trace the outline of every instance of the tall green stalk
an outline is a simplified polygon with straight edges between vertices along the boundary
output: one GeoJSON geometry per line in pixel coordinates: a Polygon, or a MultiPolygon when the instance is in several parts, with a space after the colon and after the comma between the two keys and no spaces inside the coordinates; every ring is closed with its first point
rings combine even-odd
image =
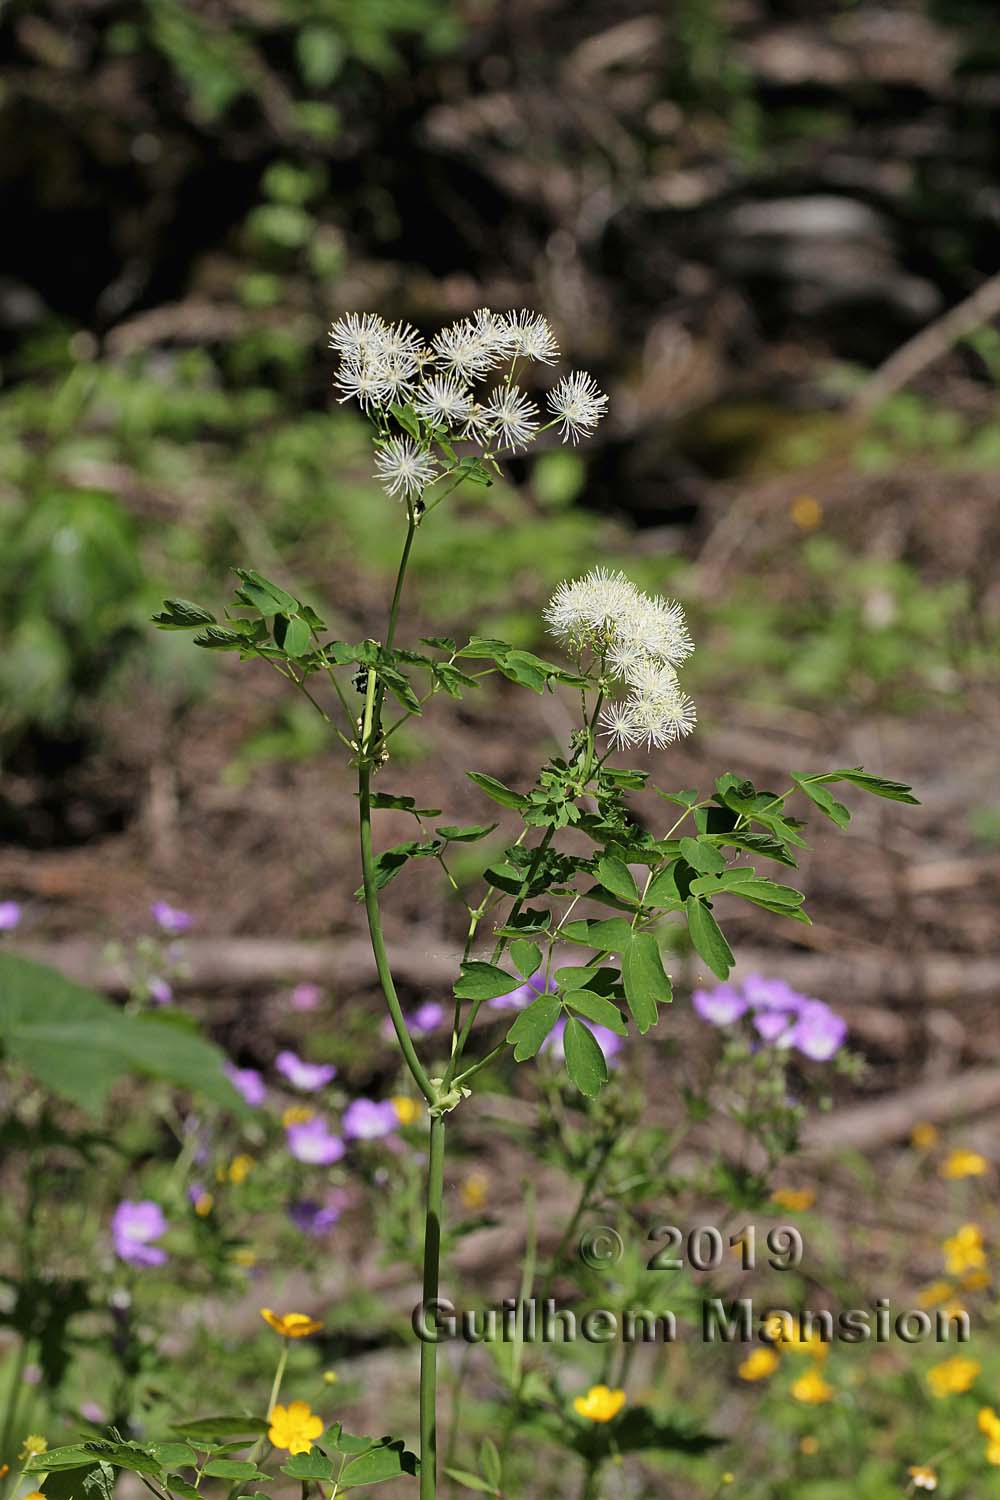
{"type": "MultiPolygon", "coordinates": [[[[428,1146],[422,1296],[425,1308],[437,1298],[439,1286],[440,1252],[442,1230],[445,1123],[443,1116],[432,1116],[428,1146]]],[[[419,1393],[420,1445],[420,1500],[435,1500],[437,1489],[437,1344],[424,1340],[421,1344],[419,1393]]]]}

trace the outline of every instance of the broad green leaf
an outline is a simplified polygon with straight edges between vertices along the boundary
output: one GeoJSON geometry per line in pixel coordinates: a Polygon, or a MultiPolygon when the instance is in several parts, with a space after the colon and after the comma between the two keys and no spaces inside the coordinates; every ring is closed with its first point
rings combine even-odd
{"type": "MultiPolygon", "coordinates": [[[[440,841],[422,842],[411,840],[382,852],[374,860],[373,882],[376,890],[381,890],[391,882],[410,859],[432,857],[443,847],[440,841]]],[[[360,886],[354,894],[359,901],[364,898],[364,888],[360,886]]]]}
{"type": "Polygon", "coordinates": [[[874,795],[912,805],[920,805],[919,800],[913,795],[912,790],[907,784],[876,776],[858,767],[829,772],[817,777],[808,778],[814,782],[831,782],[844,781],[857,786],[874,795]]]}
{"type": "Polygon", "coordinates": [[[621,1036],[628,1036],[627,1027],[617,1006],[610,1000],[585,989],[573,989],[564,993],[563,998],[566,1005],[597,1024],[601,1025],[621,1036]]]}
{"type": "Polygon", "coordinates": [[[241,582],[241,586],[236,591],[237,596],[244,602],[257,609],[260,614],[266,617],[281,613],[291,616],[298,612],[298,601],[279,586],[268,580],[252,569],[234,568],[234,572],[241,582]]]}
{"type": "Polygon", "coordinates": [[[528,806],[528,799],[524,796],[513,791],[496,779],[484,773],[466,772],[467,776],[494,801],[507,807],[520,809],[528,806]]]}
{"type": "Polygon", "coordinates": [[[586,919],[568,923],[562,929],[562,936],[569,941],[590,946],[601,952],[621,954],[630,944],[633,934],[630,924],[621,917],[599,920],[586,919]]]}
{"type": "Polygon", "coordinates": [[[726,980],[734,962],[733,954],[713,914],[703,900],[695,896],[690,896],[686,904],[688,926],[693,946],[712,972],[722,980],[726,980]]]}
{"type": "Polygon", "coordinates": [[[548,678],[546,672],[538,668],[530,658],[530,653],[511,651],[496,658],[496,664],[501,673],[509,679],[540,694],[544,691],[548,678]]]}
{"type": "Polygon", "coordinates": [[[796,867],[797,862],[779,838],[753,831],[743,830],[717,833],[711,836],[716,844],[740,849],[781,863],[791,867],[796,867]]]}
{"type": "Polygon", "coordinates": [[[284,650],[291,656],[297,658],[307,654],[312,644],[312,639],[309,627],[305,620],[296,617],[289,620],[281,644],[284,650]]]}
{"type": "Polygon", "coordinates": [[[521,1062],[535,1056],[559,1017],[562,1007],[558,996],[547,994],[541,996],[520,1012],[506,1035],[506,1040],[514,1046],[515,1061],[521,1062]]]}
{"type": "Polygon", "coordinates": [[[339,1481],[339,1487],[344,1490],[381,1482],[404,1475],[415,1475],[419,1473],[419,1462],[415,1455],[406,1450],[400,1440],[381,1444],[347,1464],[339,1481]]]}
{"type": "Polygon", "coordinates": [[[542,956],[540,947],[536,944],[519,938],[511,943],[509,951],[511,959],[520,974],[527,980],[540,969],[542,956]]]}
{"type": "Polygon", "coordinates": [[[164,1486],[171,1495],[179,1496],[181,1500],[205,1500],[205,1498],[196,1487],[175,1474],[171,1474],[168,1479],[164,1481],[164,1486]]]}
{"type": "Polygon", "coordinates": [[[596,875],[601,885],[621,900],[633,905],[638,902],[639,894],[633,876],[624,862],[614,857],[606,856],[598,861],[596,875]]]}
{"type": "Polygon", "coordinates": [[[281,1468],[281,1471],[290,1477],[303,1481],[313,1480],[318,1481],[332,1481],[340,1464],[335,1465],[329,1458],[314,1448],[312,1452],[293,1455],[281,1468]]]}
{"type": "Polygon", "coordinates": [[[162,1471],[160,1464],[142,1447],[137,1443],[102,1440],[93,1440],[86,1445],[93,1457],[97,1458],[102,1462],[111,1464],[118,1468],[151,1477],[160,1478],[162,1471]]]}
{"type": "Polygon", "coordinates": [[[472,637],[467,644],[456,653],[459,657],[495,660],[498,655],[503,656],[513,649],[509,643],[497,639],[472,637]]]}
{"type": "Polygon", "coordinates": [[[379,670],[379,679],[388,689],[402,706],[415,716],[420,716],[423,712],[423,707],[412,686],[404,674],[393,669],[382,667],[379,670]]]}
{"type": "Polygon", "coordinates": [[[417,441],[421,441],[421,431],[419,421],[412,406],[408,404],[404,406],[393,402],[389,408],[392,415],[408,435],[417,441]]]}
{"type": "Polygon", "coordinates": [[[765,904],[794,908],[803,905],[805,898],[804,893],[793,888],[761,878],[749,878],[741,881],[724,882],[721,888],[746,899],[765,904]]]}
{"type": "Polygon", "coordinates": [[[147,1443],[147,1450],[166,1471],[184,1467],[196,1467],[196,1453],[187,1443],[164,1441],[147,1443]]]}
{"type": "Polygon", "coordinates": [[[671,983],[664,970],[658,945],[652,933],[633,933],[629,945],[621,952],[621,970],[628,1006],[637,1027],[642,1034],[656,1024],[658,1017],[658,1003],[668,1003],[672,998],[671,983]]]}
{"type": "Polygon", "coordinates": [[[161,630],[185,630],[198,628],[216,623],[216,617],[203,607],[184,599],[172,598],[164,601],[161,613],[152,616],[152,620],[161,630]]]}
{"type": "Polygon", "coordinates": [[[120,1077],[136,1072],[161,1079],[214,1100],[235,1113],[245,1114],[247,1107],[224,1073],[225,1057],[216,1046],[185,1025],[161,1015],[126,1015],[112,1003],[44,965],[4,952],[0,956],[0,1038],[9,1059],[19,1063],[46,1088],[95,1113],[99,1111],[111,1086],[120,1077]]]}
{"type": "Polygon", "coordinates": [[[545,932],[551,925],[551,913],[544,909],[524,908],[510,919],[506,925],[498,929],[497,935],[511,938],[545,932]]]}
{"type": "Polygon", "coordinates": [[[258,1470],[256,1464],[249,1460],[219,1459],[212,1459],[205,1466],[203,1472],[209,1476],[236,1480],[267,1479],[267,1475],[258,1470]]]}
{"type": "Polygon", "coordinates": [[[607,1065],[602,1050],[588,1027],[575,1017],[568,1017],[563,1038],[566,1070],[571,1080],[582,1094],[590,1098],[595,1098],[608,1079],[607,1065]]]}
{"type": "Polygon", "coordinates": [[[643,906],[654,907],[668,906],[683,900],[677,881],[678,862],[676,861],[657,874],[650,883],[643,898],[643,906]]]}
{"type": "Polygon", "coordinates": [[[491,963],[479,961],[467,961],[461,965],[461,976],[454,986],[454,993],[457,999],[483,1001],[507,995],[519,987],[518,979],[491,963]]]}
{"type": "Polygon", "coordinates": [[[839,827],[843,828],[847,826],[851,817],[849,809],[835,798],[825,787],[803,774],[792,773],[792,779],[804,794],[832,821],[839,827]]]}
{"type": "Polygon", "coordinates": [[[193,1441],[204,1439],[211,1441],[215,1439],[243,1437],[253,1438],[267,1431],[268,1425],[267,1420],[239,1415],[222,1415],[172,1423],[172,1429],[193,1441]]]}
{"type": "Polygon", "coordinates": [[[687,789],[676,792],[667,792],[654,785],[650,788],[662,799],[672,804],[688,808],[693,807],[699,800],[699,792],[695,789],[687,789]]]}
{"type": "Polygon", "coordinates": [[[435,817],[440,815],[441,810],[433,808],[418,808],[413,797],[376,792],[371,794],[370,803],[372,808],[404,810],[410,812],[419,817],[435,817]]]}
{"type": "Polygon", "coordinates": [[[246,643],[246,637],[236,631],[212,624],[206,627],[202,633],[194,637],[193,644],[205,649],[222,650],[242,650],[246,643]]]}
{"type": "Polygon", "coordinates": [[[25,1465],[25,1473],[54,1472],[95,1466],[95,1453],[87,1449],[81,1444],[73,1444],[50,1449],[43,1455],[32,1456],[25,1465]]]}
{"type": "Polygon", "coordinates": [[[704,840],[685,837],[680,840],[680,849],[683,856],[692,867],[703,874],[721,874],[726,868],[725,859],[713,844],[704,840]]]}

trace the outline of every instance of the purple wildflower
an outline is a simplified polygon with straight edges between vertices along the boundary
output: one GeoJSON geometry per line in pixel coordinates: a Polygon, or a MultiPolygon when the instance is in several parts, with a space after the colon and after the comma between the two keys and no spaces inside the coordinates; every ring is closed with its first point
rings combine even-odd
{"type": "Polygon", "coordinates": [[[795,1023],[795,1014],[787,1010],[760,1010],[753,1015],[753,1027],[765,1042],[782,1047],[791,1045],[792,1033],[795,1023]]]}
{"type": "Polygon", "coordinates": [[[257,1069],[239,1067],[231,1063],[226,1063],[224,1070],[230,1081],[250,1107],[260,1107],[266,1100],[266,1090],[261,1073],[257,1069]]]}
{"type": "Polygon", "coordinates": [[[293,1225],[303,1233],[318,1238],[329,1232],[340,1219],[345,1194],[330,1194],[323,1203],[310,1199],[297,1200],[288,1205],[288,1216],[293,1225]]]}
{"type": "Polygon", "coordinates": [[[151,904],[150,911],[153,918],[162,931],[174,935],[187,931],[193,924],[195,919],[190,913],[174,907],[167,902],[158,900],[151,904]]]}
{"type": "Polygon", "coordinates": [[[802,1006],[790,1039],[792,1045],[806,1056],[815,1061],[828,1061],[841,1047],[847,1035],[847,1025],[844,1019],[820,1000],[807,1000],[802,1006]]]}
{"type": "Polygon", "coordinates": [[[275,1068],[296,1088],[305,1092],[315,1092],[327,1085],[336,1076],[336,1068],[330,1064],[313,1064],[299,1058],[297,1054],[289,1050],[280,1051],[275,1060],[275,1068]]]}
{"type": "Polygon", "coordinates": [[[290,1005],[292,1009],[301,1012],[310,1012],[318,1008],[322,998],[322,991],[318,985],[311,983],[302,983],[295,986],[290,997],[290,1005]]]}
{"type": "Polygon", "coordinates": [[[556,981],[550,978],[546,984],[544,971],[539,971],[526,981],[506,994],[493,999],[488,1003],[495,1009],[524,1009],[541,995],[547,992],[555,992],[558,987],[556,981]]]}
{"type": "MultiPolygon", "coordinates": [[[[623,1040],[618,1034],[597,1023],[585,1023],[597,1042],[607,1062],[611,1062],[621,1048],[623,1040]]],[[[566,1020],[563,1016],[555,1024],[552,1030],[541,1045],[541,1051],[549,1052],[561,1061],[565,1056],[564,1039],[566,1020]]]]}
{"type": "Polygon", "coordinates": [[[84,1420],[101,1427],[106,1421],[106,1414],[104,1410],[98,1403],[91,1401],[84,1401],[79,1408],[80,1415],[84,1420]]]}
{"type": "Polygon", "coordinates": [[[11,900],[0,901],[0,932],[13,930],[20,924],[22,917],[22,907],[18,902],[11,900]]]}
{"type": "Polygon", "coordinates": [[[433,1001],[428,1001],[421,1004],[407,1019],[407,1025],[412,1035],[420,1037],[434,1031],[441,1025],[444,1017],[444,1009],[442,1005],[433,1001]]]}
{"type": "Polygon", "coordinates": [[[302,1162],[312,1165],[330,1165],[343,1157],[345,1148],[342,1140],[331,1132],[327,1122],[318,1116],[308,1121],[289,1125],[286,1132],[287,1145],[292,1156],[302,1162]]]}
{"type": "Polygon", "coordinates": [[[25,1366],[22,1377],[24,1383],[30,1386],[37,1386],[42,1382],[43,1372],[40,1366],[32,1363],[25,1366]]]}
{"type": "Polygon", "coordinates": [[[123,1260],[135,1266],[155,1266],[163,1264],[167,1258],[167,1252],[151,1243],[167,1231],[168,1226],[161,1207],[155,1201],[147,1200],[135,1201],[123,1200],[118,1205],[112,1218],[111,1229],[115,1252],[123,1260]]]}
{"type": "Polygon", "coordinates": [[[167,981],[159,977],[153,977],[147,982],[148,997],[154,1004],[163,1005],[173,1003],[173,990],[167,981]]]}
{"type": "Polygon", "coordinates": [[[373,1140],[383,1138],[393,1133],[398,1127],[400,1122],[392,1101],[376,1101],[362,1096],[355,1099],[345,1109],[342,1119],[343,1134],[349,1140],[373,1140]]]}
{"type": "Polygon", "coordinates": [[[695,1010],[701,1018],[717,1026],[727,1026],[744,1014],[749,1006],[746,998],[733,986],[722,984],[711,990],[695,989],[692,995],[692,1003],[695,1010]]]}

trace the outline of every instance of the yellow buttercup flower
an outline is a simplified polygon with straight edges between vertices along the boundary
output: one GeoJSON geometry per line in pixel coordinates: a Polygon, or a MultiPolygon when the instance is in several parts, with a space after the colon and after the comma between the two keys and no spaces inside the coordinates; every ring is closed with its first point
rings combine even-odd
{"type": "Polygon", "coordinates": [[[960,1394],[970,1389],[980,1372],[981,1366],[979,1362],[960,1355],[955,1356],[927,1370],[927,1382],[935,1397],[942,1398],[952,1394],[960,1394]]]}
{"type": "Polygon", "coordinates": [[[986,1255],[981,1227],[973,1223],[961,1225],[954,1235],[943,1242],[943,1249],[945,1254],[946,1270],[953,1275],[960,1275],[965,1272],[979,1270],[986,1265],[986,1255]]]}
{"type": "Polygon", "coordinates": [[[391,1098],[391,1102],[395,1110],[399,1122],[404,1126],[413,1124],[419,1119],[421,1112],[421,1104],[415,1099],[406,1095],[396,1095],[391,1098]]]}
{"type": "Polygon", "coordinates": [[[930,1151],[937,1145],[939,1138],[939,1133],[936,1127],[931,1122],[924,1121],[914,1124],[910,1136],[911,1143],[917,1150],[930,1151]]]}
{"type": "Polygon", "coordinates": [[[917,1295],[918,1305],[922,1308],[932,1308],[946,1301],[952,1294],[953,1288],[951,1283],[942,1279],[933,1282],[922,1289],[917,1295]]]}
{"type": "Polygon", "coordinates": [[[989,1169],[990,1164],[986,1158],[977,1152],[965,1149],[956,1149],[950,1153],[939,1168],[940,1176],[951,1181],[985,1174],[989,1169]]]}
{"type": "Polygon", "coordinates": [[[260,1314],[267,1324],[283,1337],[290,1338],[302,1338],[318,1331],[323,1327],[323,1323],[305,1314],[294,1312],[277,1315],[269,1308],[260,1308],[260,1314]]]}
{"type": "Polygon", "coordinates": [[[810,1188],[797,1189],[783,1188],[774,1191],[771,1195],[771,1203],[792,1212],[799,1212],[807,1210],[814,1205],[817,1196],[815,1190],[810,1188]]]}
{"type": "Polygon", "coordinates": [[[488,1196],[489,1180],[485,1173],[477,1171],[472,1171],[464,1178],[459,1188],[459,1197],[462,1204],[466,1209],[473,1210],[481,1209],[486,1203],[488,1196]]]}
{"type": "Polygon", "coordinates": [[[791,1387],[791,1393],[794,1399],[804,1404],[822,1404],[832,1399],[835,1393],[833,1388],[825,1379],[819,1367],[814,1366],[794,1381],[791,1387]]]}
{"type": "Polygon", "coordinates": [[[808,1434],[800,1438],[799,1447],[799,1451],[805,1456],[811,1457],[816,1455],[820,1449],[819,1441],[814,1435],[808,1434]]]}
{"type": "Polygon", "coordinates": [[[767,1347],[762,1347],[752,1351],[739,1365],[737,1371],[739,1378],[751,1382],[766,1378],[773,1374],[780,1364],[780,1358],[773,1348],[767,1347]]]}
{"type": "Polygon", "coordinates": [[[768,1315],[762,1326],[761,1336],[772,1344],[781,1345],[791,1341],[796,1336],[797,1322],[791,1314],[783,1312],[776,1312],[768,1315]]]}
{"type": "Polygon", "coordinates": [[[276,1404],[271,1411],[268,1438],[275,1447],[294,1454],[309,1453],[315,1440],[322,1435],[325,1424],[320,1417],[312,1413],[308,1403],[301,1401],[292,1401],[288,1405],[276,1404]]]}
{"type": "Polygon", "coordinates": [[[194,1202],[194,1210],[197,1216],[202,1217],[206,1217],[211,1213],[214,1206],[214,1195],[208,1192],[202,1192],[194,1202]]]}
{"type": "Polygon", "coordinates": [[[315,1111],[307,1105],[291,1105],[284,1110],[281,1117],[283,1127],[287,1128],[293,1125],[307,1123],[315,1117],[315,1111]]]}
{"type": "Polygon", "coordinates": [[[252,1157],[243,1153],[235,1157],[228,1167],[228,1180],[235,1185],[240,1185],[246,1180],[255,1163],[252,1157]]]}
{"type": "Polygon", "coordinates": [[[251,1247],[238,1247],[231,1252],[230,1258],[233,1263],[245,1269],[250,1269],[257,1263],[257,1254],[251,1247]]]}
{"type": "Polygon", "coordinates": [[[36,1434],[29,1434],[25,1438],[20,1452],[18,1456],[21,1461],[44,1454],[48,1448],[47,1440],[44,1436],[36,1434]]]}
{"type": "Polygon", "coordinates": [[[47,1500],[43,1493],[41,1490],[30,1491],[22,1500],[47,1500]]]}
{"type": "Polygon", "coordinates": [[[602,1383],[590,1388],[585,1396],[579,1396],[574,1399],[573,1406],[578,1415],[590,1421],[604,1423],[614,1419],[626,1403],[626,1393],[620,1389],[611,1389],[602,1383]]]}
{"type": "Polygon", "coordinates": [[[827,1344],[815,1330],[805,1333],[799,1320],[784,1312],[777,1312],[769,1316],[765,1321],[763,1327],[763,1336],[778,1347],[789,1352],[807,1354],[818,1361],[824,1360],[829,1353],[827,1344]]]}
{"type": "Polygon", "coordinates": [[[986,1457],[988,1462],[995,1465],[1000,1465],[1000,1418],[992,1408],[984,1407],[979,1410],[977,1422],[979,1429],[987,1438],[986,1457]]]}
{"type": "Polygon", "coordinates": [[[914,1465],[909,1467],[908,1472],[914,1488],[932,1491],[938,1487],[938,1478],[936,1472],[929,1465],[914,1465]]]}

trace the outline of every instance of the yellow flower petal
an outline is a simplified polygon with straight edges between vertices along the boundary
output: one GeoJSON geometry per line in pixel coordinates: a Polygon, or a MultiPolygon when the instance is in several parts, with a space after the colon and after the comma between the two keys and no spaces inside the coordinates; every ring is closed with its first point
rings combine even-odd
{"type": "Polygon", "coordinates": [[[819,1367],[813,1367],[795,1380],[791,1387],[791,1393],[794,1399],[804,1404],[822,1404],[832,1399],[835,1393],[833,1387],[826,1381],[819,1367]]]}
{"type": "Polygon", "coordinates": [[[980,1372],[981,1366],[979,1362],[960,1355],[957,1355],[930,1368],[926,1376],[928,1385],[934,1397],[943,1398],[953,1394],[960,1394],[970,1389],[980,1372]]]}
{"type": "Polygon", "coordinates": [[[751,1382],[769,1377],[779,1367],[780,1359],[774,1349],[767,1347],[762,1347],[752,1351],[739,1365],[737,1372],[741,1379],[751,1382]]]}
{"type": "Polygon", "coordinates": [[[305,1314],[293,1312],[278,1315],[268,1308],[260,1308],[260,1314],[266,1323],[284,1338],[299,1338],[307,1336],[322,1329],[323,1323],[305,1314]]]}
{"type": "Polygon", "coordinates": [[[977,1152],[965,1149],[957,1149],[952,1151],[939,1168],[940,1177],[951,1180],[957,1180],[972,1176],[984,1175],[989,1169],[989,1163],[986,1158],[977,1152]]]}
{"type": "Polygon", "coordinates": [[[573,1406],[578,1415],[590,1421],[602,1423],[612,1421],[626,1403],[626,1393],[620,1389],[611,1389],[604,1384],[592,1386],[585,1396],[580,1396],[574,1399],[573,1406]]]}

